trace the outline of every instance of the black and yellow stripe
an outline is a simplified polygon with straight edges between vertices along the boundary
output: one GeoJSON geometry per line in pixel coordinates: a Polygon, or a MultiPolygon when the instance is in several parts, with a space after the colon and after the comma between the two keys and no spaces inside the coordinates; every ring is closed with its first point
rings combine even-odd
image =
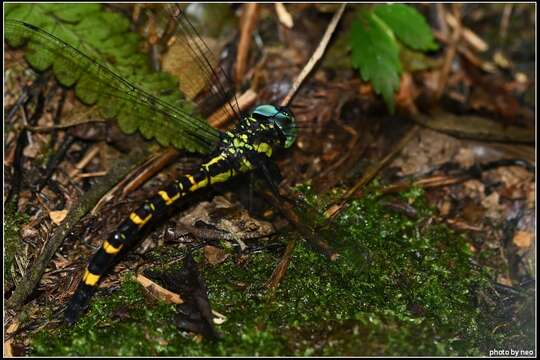
{"type": "Polygon", "coordinates": [[[198,171],[190,175],[186,175],[156,194],[128,216],[102,245],[89,262],[85,270],[80,284],[71,300],[64,314],[66,321],[71,324],[75,322],[86,307],[97,286],[100,279],[112,264],[117,254],[133,240],[138,232],[153,218],[157,217],[165,212],[167,208],[190,193],[206,187],[212,184],[225,182],[236,175],[250,171],[257,167],[256,159],[269,158],[272,154],[272,134],[263,135],[271,129],[256,132],[252,127],[257,125],[256,119],[248,118],[247,124],[252,126],[241,127],[237,133],[228,132],[223,134],[222,141],[216,155],[200,166],[198,171]]]}

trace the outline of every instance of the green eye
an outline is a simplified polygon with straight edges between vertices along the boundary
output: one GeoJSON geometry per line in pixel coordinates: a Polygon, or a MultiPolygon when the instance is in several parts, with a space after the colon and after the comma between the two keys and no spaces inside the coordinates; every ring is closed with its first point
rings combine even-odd
{"type": "Polygon", "coordinates": [[[297,129],[294,118],[291,114],[287,113],[288,112],[281,111],[278,118],[275,122],[277,126],[282,132],[285,137],[285,142],[284,147],[287,148],[291,147],[296,139],[297,135],[297,129]]]}
{"type": "Polygon", "coordinates": [[[257,106],[252,112],[252,115],[257,118],[269,121],[274,123],[276,127],[280,130],[283,135],[285,139],[284,147],[287,148],[291,147],[296,139],[297,133],[297,129],[294,117],[291,112],[285,109],[277,107],[273,105],[267,105],[269,104],[257,106]]]}
{"type": "Polygon", "coordinates": [[[264,117],[269,118],[276,116],[280,111],[273,105],[265,104],[267,105],[262,105],[258,106],[253,110],[252,114],[257,115],[264,117]]]}

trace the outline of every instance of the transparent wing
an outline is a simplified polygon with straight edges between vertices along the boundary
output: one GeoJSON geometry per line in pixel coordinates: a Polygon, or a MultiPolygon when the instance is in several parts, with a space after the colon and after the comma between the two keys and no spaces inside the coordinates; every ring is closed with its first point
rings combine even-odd
{"type": "Polygon", "coordinates": [[[174,20],[176,25],[176,41],[180,41],[187,50],[188,54],[196,65],[198,73],[209,87],[209,91],[211,95],[217,98],[223,107],[222,109],[227,112],[228,116],[239,122],[241,119],[241,113],[235,93],[234,83],[230,78],[226,71],[220,66],[216,56],[209,48],[202,38],[199,33],[188,18],[185,11],[180,8],[177,4],[168,4],[167,10],[174,20]]]}
{"type": "Polygon", "coordinates": [[[121,129],[129,133],[139,130],[146,138],[155,138],[163,145],[169,145],[203,153],[208,153],[215,147],[219,140],[220,131],[212,127],[189,111],[181,108],[179,103],[173,104],[159,99],[141,88],[134,85],[105,65],[101,64],[78,49],[79,48],[92,53],[90,48],[68,33],[60,25],[46,31],[23,21],[10,19],[5,21],[4,29],[6,38],[12,45],[17,46],[28,42],[27,57],[37,70],[45,70],[51,67],[61,83],[67,86],[75,85],[76,93],[80,100],[89,105],[97,104],[104,117],[118,119],[121,129]],[[66,38],[72,45],[59,38],[66,38]]]}

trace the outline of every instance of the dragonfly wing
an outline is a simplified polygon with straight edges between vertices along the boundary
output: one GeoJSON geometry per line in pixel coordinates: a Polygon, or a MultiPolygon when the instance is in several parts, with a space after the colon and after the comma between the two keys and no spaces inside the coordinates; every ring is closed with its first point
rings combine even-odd
{"type": "Polygon", "coordinates": [[[80,100],[89,105],[98,104],[104,118],[117,118],[121,128],[129,133],[139,130],[147,138],[155,138],[163,145],[169,145],[203,153],[209,153],[219,141],[220,132],[198,117],[191,111],[185,109],[186,101],[173,103],[159,99],[116,73],[112,69],[86,54],[91,54],[98,58],[96,50],[83,43],[75,36],[70,34],[61,26],[56,27],[49,32],[19,20],[10,19],[5,22],[4,29],[6,38],[14,45],[28,44],[28,57],[32,59],[31,63],[38,71],[52,67],[60,82],[67,86],[75,85],[76,93],[80,100]]]}
{"type": "Polygon", "coordinates": [[[182,43],[182,47],[187,49],[187,54],[197,66],[195,70],[208,86],[208,90],[213,97],[217,98],[221,105],[223,105],[222,109],[227,112],[228,116],[237,121],[241,121],[241,113],[235,93],[234,83],[225,70],[220,66],[216,56],[207,45],[189,19],[185,11],[176,5],[167,5],[167,11],[175,22],[176,28],[175,36],[177,41],[182,43]]]}

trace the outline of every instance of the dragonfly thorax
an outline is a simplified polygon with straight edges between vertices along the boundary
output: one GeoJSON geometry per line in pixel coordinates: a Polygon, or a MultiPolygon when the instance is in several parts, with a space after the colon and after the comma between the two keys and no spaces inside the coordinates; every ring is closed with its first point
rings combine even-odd
{"type": "Polygon", "coordinates": [[[218,156],[209,162],[216,162],[219,160],[225,160],[235,168],[238,172],[246,172],[252,170],[257,167],[257,163],[262,159],[271,157],[276,150],[289,147],[294,143],[296,136],[296,127],[294,117],[290,111],[284,108],[271,105],[260,105],[250,112],[234,130],[223,133],[222,139],[218,151],[218,156]]]}

